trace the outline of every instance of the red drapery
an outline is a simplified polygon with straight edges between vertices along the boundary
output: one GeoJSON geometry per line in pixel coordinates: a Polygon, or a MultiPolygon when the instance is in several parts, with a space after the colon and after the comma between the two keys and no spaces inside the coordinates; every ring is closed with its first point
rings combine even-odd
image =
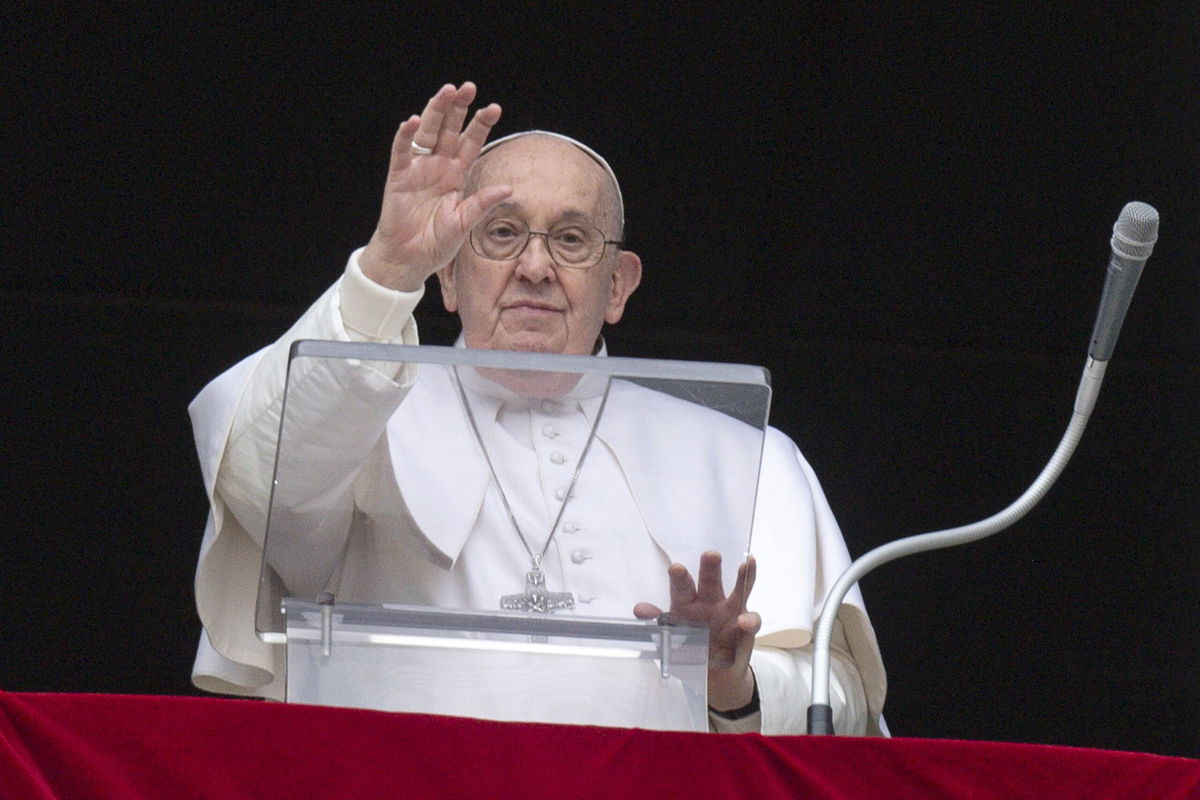
{"type": "Polygon", "coordinates": [[[936,740],[737,736],[512,723],[208,698],[0,693],[0,798],[212,798],[311,797],[584,798],[665,797],[972,798],[1027,797],[1082,798],[1200,798],[1200,760],[1050,746],[936,740]]]}

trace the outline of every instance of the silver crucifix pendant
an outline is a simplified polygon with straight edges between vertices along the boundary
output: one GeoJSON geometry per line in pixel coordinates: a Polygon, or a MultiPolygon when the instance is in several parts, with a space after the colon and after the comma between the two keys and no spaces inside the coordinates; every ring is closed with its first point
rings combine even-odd
{"type": "Polygon", "coordinates": [[[540,565],[535,563],[534,568],[526,573],[525,590],[522,594],[503,595],[500,599],[500,608],[506,610],[516,610],[529,612],[548,613],[574,607],[574,597],[572,592],[551,592],[546,590],[545,575],[540,569],[540,565]]]}

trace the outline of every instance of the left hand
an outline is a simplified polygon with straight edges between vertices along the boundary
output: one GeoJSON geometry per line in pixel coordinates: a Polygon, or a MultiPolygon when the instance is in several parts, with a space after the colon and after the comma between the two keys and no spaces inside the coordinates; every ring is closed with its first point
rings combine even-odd
{"type": "MultiPolygon", "coordinates": [[[[723,587],[720,552],[708,551],[701,555],[698,580],[694,581],[686,567],[678,563],[672,564],[668,570],[670,586],[670,614],[687,622],[707,624],[710,629],[708,684],[708,703],[711,708],[722,711],[741,708],[751,701],[755,683],[749,662],[756,635],[761,627],[761,615],[746,610],[747,600],[755,582],[756,564],[752,555],[739,568],[734,589],[726,596],[723,587]]],[[[655,619],[664,611],[651,603],[637,603],[633,614],[640,619],[655,619]]]]}

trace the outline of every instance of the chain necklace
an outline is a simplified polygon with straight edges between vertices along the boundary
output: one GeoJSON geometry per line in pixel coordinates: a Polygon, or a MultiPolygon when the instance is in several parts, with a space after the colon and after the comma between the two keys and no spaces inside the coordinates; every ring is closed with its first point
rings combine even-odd
{"type": "Polygon", "coordinates": [[[549,592],[546,587],[545,575],[541,568],[541,564],[557,532],[586,458],[593,442],[602,416],[605,409],[611,386],[611,376],[607,381],[595,419],[569,482],[565,490],[560,507],[545,542],[540,550],[536,553],[520,527],[483,440],[457,368],[454,367],[455,382],[472,431],[480,447],[509,520],[530,559],[531,569],[525,574],[525,592],[503,595],[500,599],[500,609],[546,613],[574,607],[575,599],[572,592],[549,592]]]}

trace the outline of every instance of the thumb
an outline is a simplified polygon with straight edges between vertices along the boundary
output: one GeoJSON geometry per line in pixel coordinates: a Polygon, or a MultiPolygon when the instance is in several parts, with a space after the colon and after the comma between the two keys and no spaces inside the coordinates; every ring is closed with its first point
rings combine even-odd
{"type": "Polygon", "coordinates": [[[641,602],[636,604],[633,611],[635,618],[645,620],[654,619],[662,615],[663,611],[658,607],[650,603],[641,602]]]}

